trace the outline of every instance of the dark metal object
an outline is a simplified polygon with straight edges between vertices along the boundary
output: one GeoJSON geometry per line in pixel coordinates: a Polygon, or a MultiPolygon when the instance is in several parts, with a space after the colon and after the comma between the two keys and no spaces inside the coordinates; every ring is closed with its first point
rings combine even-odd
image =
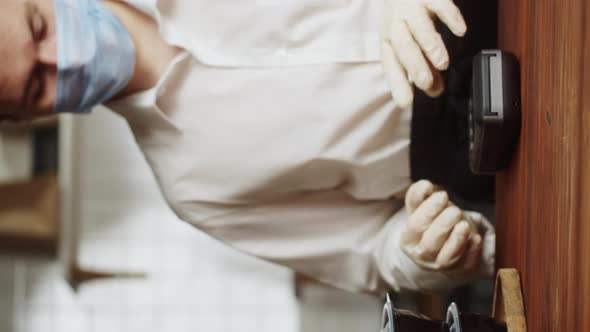
{"type": "Polygon", "coordinates": [[[507,332],[507,327],[505,323],[496,321],[491,317],[483,315],[460,312],[457,305],[453,302],[448,308],[446,320],[444,321],[436,320],[404,310],[396,309],[388,293],[382,315],[381,332],[507,332]]]}
{"type": "Polygon", "coordinates": [[[473,58],[473,72],[469,118],[469,161],[471,170],[477,174],[492,174],[508,166],[519,137],[521,124],[521,101],[519,65],[515,56],[509,53],[498,50],[484,50],[473,58]]]}
{"type": "Polygon", "coordinates": [[[406,332],[410,331],[423,332],[449,332],[448,327],[442,321],[436,320],[404,310],[395,309],[390,297],[388,293],[383,311],[381,329],[382,327],[382,332],[406,332]]]}
{"type": "Polygon", "coordinates": [[[447,312],[446,323],[449,328],[449,332],[507,332],[507,328],[506,324],[495,320],[491,317],[477,314],[467,313],[461,313],[455,303],[451,303],[447,312]]]}

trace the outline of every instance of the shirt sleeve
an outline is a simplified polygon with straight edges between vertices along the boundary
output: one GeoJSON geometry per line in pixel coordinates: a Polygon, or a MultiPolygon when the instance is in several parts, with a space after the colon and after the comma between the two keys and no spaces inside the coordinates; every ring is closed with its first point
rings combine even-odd
{"type": "Polygon", "coordinates": [[[193,224],[210,235],[241,251],[291,268],[298,272],[322,282],[346,290],[381,294],[386,291],[433,291],[455,287],[475,277],[462,274],[458,275],[423,270],[399,249],[399,234],[407,216],[401,200],[395,199],[372,201],[359,201],[342,192],[312,192],[284,198],[270,203],[238,209],[230,213],[193,224]]]}

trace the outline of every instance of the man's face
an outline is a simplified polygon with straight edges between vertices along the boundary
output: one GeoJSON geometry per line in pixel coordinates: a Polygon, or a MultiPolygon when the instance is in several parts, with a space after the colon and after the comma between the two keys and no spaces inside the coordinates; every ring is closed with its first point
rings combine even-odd
{"type": "Polygon", "coordinates": [[[53,0],[0,0],[0,117],[23,118],[51,113],[54,105],[57,92],[56,84],[57,78],[57,57],[53,0]]]}

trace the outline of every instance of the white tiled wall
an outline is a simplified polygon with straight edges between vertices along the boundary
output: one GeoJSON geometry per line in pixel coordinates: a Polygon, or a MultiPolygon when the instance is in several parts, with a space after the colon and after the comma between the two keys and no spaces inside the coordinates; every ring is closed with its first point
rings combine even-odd
{"type": "Polygon", "coordinates": [[[77,197],[81,215],[79,219],[80,241],[79,261],[85,267],[107,270],[139,271],[147,273],[147,279],[111,280],[94,282],[82,286],[78,293],[74,293],[63,280],[60,266],[49,259],[0,256],[0,332],[116,332],[120,331],[163,332],[224,331],[256,332],[273,331],[289,332],[298,330],[298,306],[293,296],[291,273],[284,269],[241,255],[200,233],[190,226],[178,220],[166,207],[149,170],[133,141],[123,120],[108,112],[103,110],[75,121],[82,129],[83,137],[77,137],[81,151],[73,157],[82,179],[77,197]]]}
{"type": "Polygon", "coordinates": [[[33,166],[32,143],[33,138],[31,132],[26,130],[11,129],[13,130],[5,130],[0,133],[0,183],[10,181],[27,180],[31,175],[33,166]]]}
{"type": "Polygon", "coordinates": [[[13,283],[14,265],[12,259],[4,258],[0,258],[0,331],[11,331],[12,327],[13,309],[13,283]]]}
{"type": "Polygon", "coordinates": [[[380,326],[382,310],[383,306],[382,299],[367,295],[355,294],[351,294],[341,291],[327,288],[317,285],[309,285],[301,290],[300,321],[300,332],[376,332],[380,331],[380,326]]]}

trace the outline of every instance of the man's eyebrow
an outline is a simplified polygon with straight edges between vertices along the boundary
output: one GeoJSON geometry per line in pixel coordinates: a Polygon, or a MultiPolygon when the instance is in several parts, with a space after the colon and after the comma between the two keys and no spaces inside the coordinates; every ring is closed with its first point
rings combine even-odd
{"type": "MultiPolygon", "coordinates": [[[[30,92],[31,84],[32,86],[33,74],[35,69],[34,65],[28,74],[26,83],[24,89],[23,94],[20,101],[21,105],[21,109],[28,109],[28,97],[30,92]]],[[[31,40],[33,40],[33,33],[32,20],[31,20],[34,9],[33,4],[29,1],[24,2],[25,9],[24,14],[24,18],[29,29],[31,37],[31,40]]]]}

